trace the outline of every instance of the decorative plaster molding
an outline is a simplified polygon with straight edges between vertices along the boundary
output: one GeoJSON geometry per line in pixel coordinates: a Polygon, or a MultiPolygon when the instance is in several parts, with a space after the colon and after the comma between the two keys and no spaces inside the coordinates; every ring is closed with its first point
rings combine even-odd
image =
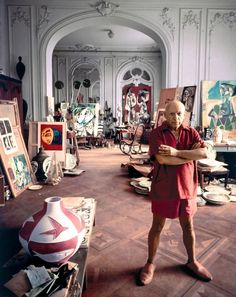
{"type": "Polygon", "coordinates": [[[103,16],[105,16],[113,14],[114,11],[120,7],[119,5],[109,2],[102,0],[101,1],[96,4],[98,5],[95,5],[96,10],[103,16]]]}
{"type": "Polygon", "coordinates": [[[210,36],[214,29],[217,24],[223,23],[228,26],[231,30],[236,23],[236,11],[231,11],[227,13],[221,13],[219,12],[215,13],[214,17],[210,21],[210,25],[209,32],[210,36]]]}
{"type": "Polygon", "coordinates": [[[171,34],[174,41],[174,35],[175,27],[170,17],[168,17],[169,8],[165,7],[164,9],[163,7],[162,14],[160,16],[162,17],[163,21],[163,23],[162,24],[167,26],[171,33],[171,34]]]}
{"type": "Polygon", "coordinates": [[[111,67],[112,67],[113,63],[113,59],[111,58],[105,58],[105,65],[111,67]]]}
{"type": "Polygon", "coordinates": [[[66,58],[64,57],[60,57],[58,60],[58,65],[61,66],[62,65],[63,67],[66,63],[66,58]]]}
{"type": "Polygon", "coordinates": [[[141,62],[145,59],[139,56],[134,56],[132,57],[131,58],[132,62],[141,62]]]}
{"type": "Polygon", "coordinates": [[[200,19],[198,15],[193,13],[193,10],[189,10],[187,14],[185,14],[183,18],[182,26],[183,30],[187,25],[194,25],[196,28],[197,30],[199,27],[200,19]]]}
{"type": "Polygon", "coordinates": [[[42,5],[39,12],[39,18],[38,23],[36,27],[37,29],[37,31],[38,33],[44,23],[47,23],[48,24],[50,20],[49,19],[49,15],[52,14],[48,11],[48,7],[46,5],[42,5]]]}
{"type": "Polygon", "coordinates": [[[17,7],[15,12],[12,12],[11,19],[11,26],[13,26],[17,20],[20,24],[21,23],[23,22],[28,28],[30,25],[31,21],[30,14],[22,9],[24,8],[20,6],[19,6],[17,7]]]}
{"type": "Polygon", "coordinates": [[[79,44],[75,44],[75,46],[74,46],[76,50],[84,52],[91,51],[97,51],[101,48],[98,48],[91,44],[85,44],[85,45],[78,43],[79,44]]]}

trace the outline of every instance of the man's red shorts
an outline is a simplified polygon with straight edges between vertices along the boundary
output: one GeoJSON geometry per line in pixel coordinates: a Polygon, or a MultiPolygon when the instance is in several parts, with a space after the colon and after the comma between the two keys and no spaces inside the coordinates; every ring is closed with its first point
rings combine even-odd
{"type": "Polygon", "coordinates": [[[197,206],[196,199],[187,199],[167,200],[169,201],[163,200],[157,200],[153,199],[152,202],[152,210],[153,214],[157,214],[163,217],[173,219],[179,217],[185,217],[192,216],[196,213],[197,209],[197,206]]]}

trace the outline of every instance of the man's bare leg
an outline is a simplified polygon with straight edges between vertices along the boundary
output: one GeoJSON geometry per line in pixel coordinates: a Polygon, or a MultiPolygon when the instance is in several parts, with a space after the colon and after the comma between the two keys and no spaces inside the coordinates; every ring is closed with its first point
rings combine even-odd
{"type": "Polygon", "coordinates": [[[199,278],[205,281],[209,281],[213,279],[213,278],[211,274],[202,264],[197,261],[195,253],[195,242],[196,242],[194,229],[193,224],[193,218],[189,216],[190,217],[180,217],[179,219],[183,232],[183,241],[187,252],[188,258],[188,262],[186,266],[192,272],[199,278]]]}
{"type": "Polygon", "coordinates": [[[145,285],[149,284],[152,280],[155,269],[154,260],[158,246],[159,246],[160,235],[165,223],[166,219],[162,217],[157,215],[153,215],[153,220],[151,228],[149,232],[148,239],[148,259],[140,274],[140,280],[143,285],[145,285]]]}

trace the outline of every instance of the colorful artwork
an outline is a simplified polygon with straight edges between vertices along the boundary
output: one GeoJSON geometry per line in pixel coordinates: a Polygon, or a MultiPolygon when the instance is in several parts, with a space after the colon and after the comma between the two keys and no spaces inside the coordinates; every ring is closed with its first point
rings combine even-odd
{"type": "Polygon", "coordinates": [[[196,90],[196,86],[184,86],[186,87],[169,88],[165,89],[161,89],[160,96],[160,98],[157,111],[157,116],[155,121],[156,125],[154,126],[158,126],[163,122],[164,116],[164,112],[166,104],[171,101],[176,100],[180,100],[185,106],[185,113],[184,122],[186,125],[190,125],[190,122],[192,115],[196,90]],[[160,114],[161,116],[161,121],[160,118],[160,114]]]}
{"type": "Polygon", "coordinates": [[[187,125],[189,125],[192,117],[193,108],[194,104],[196,90],[196,86],[188,86],[181,88],[177,88],[176,94],[177,93],[179,97],[177,99],[181,101],[185,106],[185,112],[184,123],[187,125]]]}
{"type": "Polygon", "coordinates": [[[122,102],[123,108],[123,122],[134,123],[147,123],[150,121],[151,109],[151,88],[150,86],[139,84],[141,85],[137,86],[133,85],[128,85],[123,88],[123,98],[122,102]]]}
{"type": "Polygon", "coordinates": [[[40,142],[39,140],[40,146],[44,148],[44,150],[62,151],[63,149],[63,125],[59,124],[49,123],[41,123],[39,126],[40,130],[39,131],[40,142]]]}
{"type": "Polygon", "coordinates": [[[50,156],[53,156],[56,151],[56,161],[64,163],[65,162],[66,148],[66,123],[64,122],[38,122],[37,124],[38,136],[38,148],[43,147],[45,152],[50,156]]]}
{"type": "Polygon", "coordinates": [[[97,103],[73,103],[71,108],[72,110],[74,121],[74,128],[78,135],[79,136],[97,136],[98,130],[99,109],[99,104],[97,103]]]}
{"type": "Polygon", "coordinates": [[[203,127],[212,129],[212,130],[216,127],[223,129],[228,132],[228,138],[236,138],[236,80],[229,80],[227,81],[202,81],[202,121],[203,127]]]}
{"type": "Polygon", "coordinates": [[[10,170],[9,175],[11,176],[14,187],[16,191],[23,189],[32,182],[30,171],[27,165],[26,159],[24,154],[19,154],[21,155],[14,156],[9,160],[11,167],[8,169],[10,170]]]}
{"type": "Polygon", "coordinates": [[[11,192],[14,197],[16,197],[33,184],[34,177],[28,154],[23,137],[19,123],[19,119],[18,108],[16,101],[13,102],[9,101],[2,101],[0,104],[0,156],[2,167],[4,168],[5,176],[10,187],[11,192]]]}
{"type": "Polygon", "coordinates": [[[0,118],[0,140],[2,143],[3,148],[6,155],[16,152],[17,152],[18,149],[14,134],[12,128],[9,118],[0,118]]]}

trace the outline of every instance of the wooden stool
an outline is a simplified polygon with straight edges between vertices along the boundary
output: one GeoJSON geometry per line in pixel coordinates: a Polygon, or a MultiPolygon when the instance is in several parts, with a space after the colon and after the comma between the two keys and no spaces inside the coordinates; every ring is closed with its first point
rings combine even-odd
{"type": "Polygon", "coordinates": [[[217,177],[223,176],[225,179],[224,185],[226,189],[228,182],[229,172],[230,172],[227,168],[223,167],[215,168],[216,169],[212,168],[200,167],[199,165],[197,166],[198,172],[199,181],[201,188],[204,188],[204,178],[207,177],[208,177],[208,184],[209,184],[211,179],[213,179],[217,177]]]}

